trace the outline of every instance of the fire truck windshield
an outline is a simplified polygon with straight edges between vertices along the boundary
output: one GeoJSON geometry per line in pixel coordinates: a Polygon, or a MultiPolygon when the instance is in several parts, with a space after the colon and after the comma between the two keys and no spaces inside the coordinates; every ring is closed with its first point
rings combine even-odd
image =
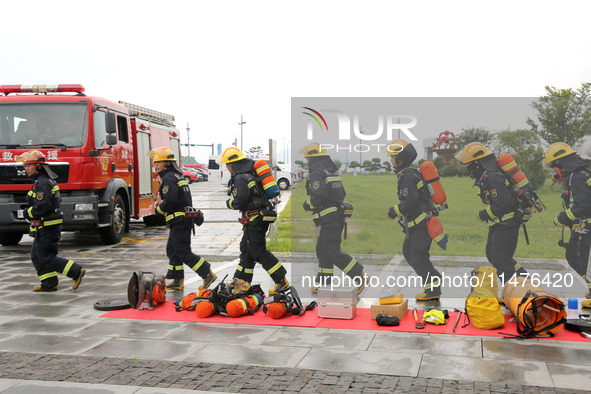
{"type": "Polygon", "coordinates": [[[52,145],[70,147],[80,147],[84,145],[87,133],[88,110],[86,104],[68,103],[8,103],[0,105],[0,148],[13,147],[20,147],[52,145]]]}

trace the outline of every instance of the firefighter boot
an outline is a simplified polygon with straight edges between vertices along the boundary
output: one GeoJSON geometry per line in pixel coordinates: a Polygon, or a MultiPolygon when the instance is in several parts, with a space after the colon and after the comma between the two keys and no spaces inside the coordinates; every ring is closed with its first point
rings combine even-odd
{"type": "Polygon", "coordinates": [[[183,290],[184,288],[184,279],[173,279],[173,281],[167,284],[166,287],[167,290],[183,290]]]}
{"type": "Polygon", "coordinates": [[[276,283],[274,288],[269,290],[269,295],[273,295],[278,293],[278,292],[287,290],[290,286],[289,282],[287,281],[286,277],[283,277],[280,281],[276,283]]]}
{"type": "Polygon", "coordinates": [[[42,285],[38,285],[34,286],[33,290],[36,292],[50,292],[57,291],[58,286],[57,284],[51,287],[43,287],[42,285]]]}
{"type": "Polygon", "coordinates": [[[320,287],[324,287],[331,286],[332,280],[332,276],[324,276],[318,279],[319,283],[318,282],[319,286],[313,286],[311,287],[311,291],[313,294],[317,294],[320,287]]]}
{"type": "Polygon", "coordinates": [[[415,299],[418,301],[439,300],[440,299],[441,291],[440,287],[434,287],[433,289],[429,290],[427,290],[423,293],[416,294],[415,299]]]}
{"type": "Polygon", "coordinates": [[[78,277],[75,279],[74,280],[72,287],[73,290],[76,290],[79,286],[85,274],[86,270],[82,268],[81,267],[78,277]]]}
{"type": "Polygon", "coordinates": [[[208,273],[203,279],[203,285],[199,286],[199,290],[203,290],[208,288],[217,278],[217,276],[213,273],[214,272],[210,269],[208,273]]]}
{"type": "Polygon", "coordinates": [[[369,279],[369,278],[363,271],[360,276],[361,278],[361,283],[357,288],[357,295],[360,295],[361,293],[365,288],[369,279]]]}

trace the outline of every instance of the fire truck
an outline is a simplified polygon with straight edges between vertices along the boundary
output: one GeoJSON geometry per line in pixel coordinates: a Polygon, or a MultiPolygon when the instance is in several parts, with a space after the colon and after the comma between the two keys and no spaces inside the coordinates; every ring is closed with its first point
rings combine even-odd
{"type": "Polygon", "coordinates": [[[176,157],[180,158],[180,135],[174,124],[174,116],[121,101],[117,102],[85,95],[83,86],[76,84],[54,85],[0,85],[0,208],[0,245],[17,245],[30,226],[20,213],[25,206],[25,196],[31,188],[32,180],[28,178],[21,163],[16,162],[16,156],[35,148],[45,154],[47,162],[56,174],[62,200],[60,209],[64,216],[63,231],[70,231],[97,229],[104,244],[117,244],[129,229],[130,219],[143,219],[146,225],[158,225],[163,223],[155,214],[159,181],[147,152],[153,148],[164,146],[171,148],[176,157]]]}

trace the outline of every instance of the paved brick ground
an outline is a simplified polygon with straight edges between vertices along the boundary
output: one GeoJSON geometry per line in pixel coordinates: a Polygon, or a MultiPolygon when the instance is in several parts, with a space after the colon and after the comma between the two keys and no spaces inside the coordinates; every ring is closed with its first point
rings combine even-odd
{"type": "Polygon", "coordinates": [[[7,379],[36,380],[149,387],[244,393],[345,393],[526,393],[584,393],[588,391],[559,389],[531,386],[519,386],[500,383],[474,382],[463,382],[455,380],[402,377],[370,374],[317,371],[302,369],[259,367],[209,363],[196,363],[97,357],[62,355],[49,355],[14,352],[0,352],[0,377],[7,379]]]}

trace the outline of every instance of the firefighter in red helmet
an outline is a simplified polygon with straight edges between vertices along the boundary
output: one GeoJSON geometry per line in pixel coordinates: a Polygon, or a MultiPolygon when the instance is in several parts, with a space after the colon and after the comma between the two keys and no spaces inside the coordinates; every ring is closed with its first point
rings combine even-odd
{"type": "Polygon", "coordinates": [[[58,241],[60,241],[63,216],[59,209],[61,201],[59,187],[55,180],[57,176],[46,163],[45,157],[38,149],[23,153],[15,159],[24,164],[27,175],[34,179],[34,183],[26,198],[28,208],[23,213],[30,223],[30,236],[35,237],[31,251],[31,259],[42,284],[35,286],[33,290],[37,292],[56,291],[58,287],[58,272],[73,279],[73,289],[77,290],[86,271],[78,264],[73,261],[58,256],[58,241]]]}

